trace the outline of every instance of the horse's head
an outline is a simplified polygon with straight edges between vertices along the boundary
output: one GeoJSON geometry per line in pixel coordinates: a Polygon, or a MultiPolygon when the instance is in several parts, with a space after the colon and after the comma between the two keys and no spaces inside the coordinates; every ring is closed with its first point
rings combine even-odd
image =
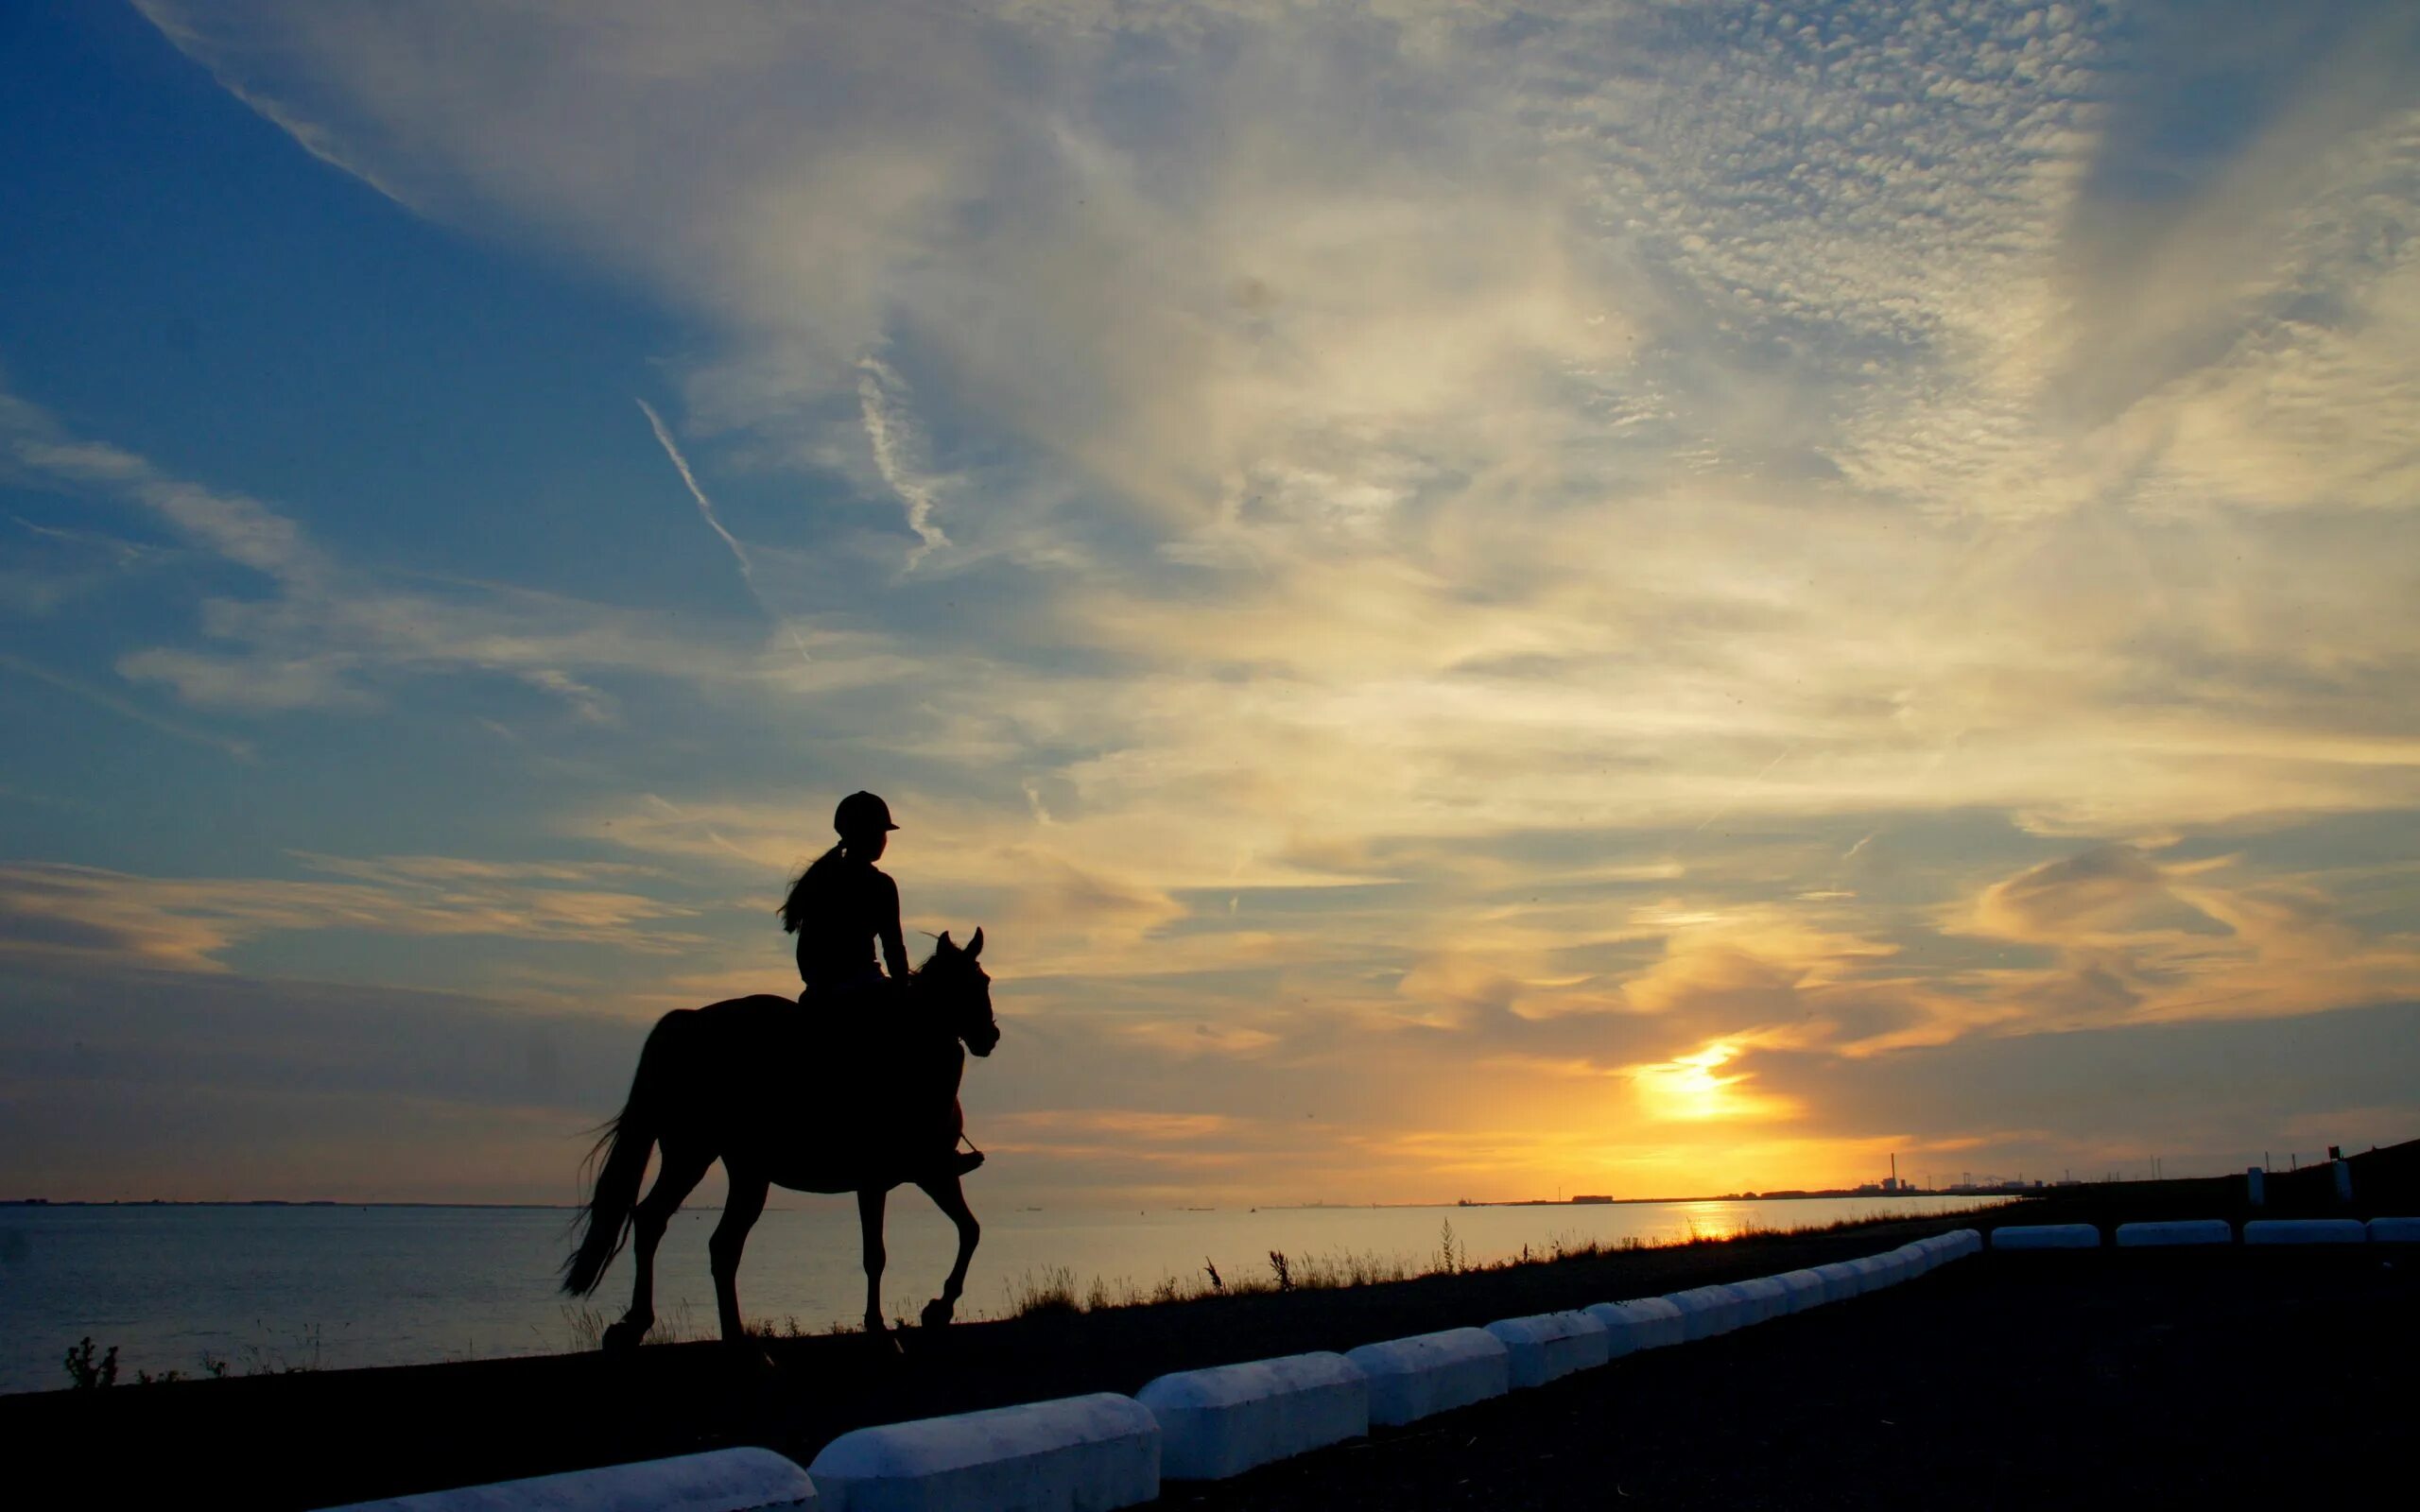
{"type": "Polygon", "coordinates": [[[989,1057],[1001,1037],[990,1001],[990,978],[977,962],[985,940],[979,926],[965,948],[955,945],[946,931],[940,936],[935,953],[917,972],[918,985],[928,994],[941,1018],[977,1057],[989,1057]]]}

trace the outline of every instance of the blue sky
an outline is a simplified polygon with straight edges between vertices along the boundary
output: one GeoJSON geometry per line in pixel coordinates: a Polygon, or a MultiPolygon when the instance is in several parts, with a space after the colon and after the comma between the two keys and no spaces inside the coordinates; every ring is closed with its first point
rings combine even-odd
{"type": "Polygon", "coordinates": [[[2260,1152],[2412,1137],[2420,692],[2420,24],[2401,6],[1047,3],[994,7],[174,4],[11,10],[0,126],[0,1188],[68,1195],[557,1198],[655,1014],[789,981],[772,906],[844,791],[886,794],[910,931],[988,927],[1010,1039],[968,1088],[998,1194],[1053,1200],[1484,1197],[1825,1184],[1874,1176],[1888,1154],[1977,1172],[2227,1169],[2260,1152]]]}

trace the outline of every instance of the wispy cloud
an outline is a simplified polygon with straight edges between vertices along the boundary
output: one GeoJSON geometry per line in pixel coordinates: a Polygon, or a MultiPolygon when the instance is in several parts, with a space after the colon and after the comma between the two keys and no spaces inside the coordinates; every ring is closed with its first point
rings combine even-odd
{"type": "Polygon", "coordinates": [[[949,542],[935,520],[938,507],[931,481],[918,472],[911,459],[923,446],[907,405],[906,383],[878,358],[867,357],[860,361],[858,395],[866,433],[879,473],[905,507],[907,526],[919,538],[919,545],[911,550],[905,564],[910,570],[932,550],[949,542]]]}
{"type": "Polygon", "coordinates": [[[217,734],[161,716],[109,690],[98,688],[51,671],[15,656],[0,652],[0,668],[35,679],[101,708],[182,741],[216,749],[238,762],[250,764],[257,759],[251,743],[217,734]]]}

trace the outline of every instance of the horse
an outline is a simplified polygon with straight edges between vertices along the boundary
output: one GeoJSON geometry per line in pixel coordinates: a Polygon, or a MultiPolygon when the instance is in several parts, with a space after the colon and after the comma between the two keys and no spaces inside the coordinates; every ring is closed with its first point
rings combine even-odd
{"type": "Polygon", "coordinates": [[[631,1310],[601,1335],[609,1353],[634,1349],[652,1326],[652,1261],[671,1217],[717,1158],[724,1163],[730,1194],[708,1246],[721,1335],[727,1345],[747,1345],[735,1284],[742,1248],[773,1184],[809,1193],[855,1192],[861,1222],[868,1333],[887,1335],[880,1301],[884,1209],[889,1189],[907,1181],[918,1185],[956,1227],[959,1250],[942,1292],[920,1314],[927,1328],[951,1322],[980,1231],[960,1187],[955,1148],[963,1128],[958,1094],[968,1052],[988,1057],[999,1040],[978,928],[962,950],[942,933],[934,954],[883,1003],[860,1000],[848,1017],[817,1013],[814,1003],[761,994],[666,1013],[647,1037],[627,1104],[606,1125],[587,1162],[598,1174],[575,1225],[579,1244],[563,1264],[562,1291],[576,1297],[593,1296],[613,1258],[633,1238],[634,1285],[631,1310]],[[799,1091],[797,1063],[823,1056],[825,1084],[799,1091]],[[658,1176],[643,1201],[637,1196],[652,1148],[662,1152],[658,1176]]]}

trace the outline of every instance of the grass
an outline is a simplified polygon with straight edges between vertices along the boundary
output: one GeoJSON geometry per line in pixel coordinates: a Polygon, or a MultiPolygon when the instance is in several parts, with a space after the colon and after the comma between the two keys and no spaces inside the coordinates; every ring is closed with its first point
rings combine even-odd
{"type": "MultiPolygon", "coordinates": [[[[669,1313],[659,1316],[642,1342],[648,1344],[709,1342],[720,1338],[718,1324],[697,1316],[685,1297],[672,1304],[669,1313]]],[[[562,1304],[560,1309],[572,1351],[586,1352],[600,1349],[604,1332],[618,1315],[584,1302],[562,1304]]],[[[815,1331],[804,1327],[794,1313],[778,1320],[765,1319],[747,1323],[748,1335],[760,1339],[794,1339],[813,1336],[815,1331]]],[[[859,1326],[836,1320],[824,1332],[837,1335],[859,1332],[859,1326]]]]}
{"type": "Polygon", "coordinates": [[[1063,1316],[1194,1301],[1207,1297],[1345,1289],[1439,1276],[1452,1276],[1586,1260],[1660,1248],[1684,1249],[1778,1237],[1807,1237],[1837,1233],[1900,1219],[1902,1215],[1880,1211],[1814,1225],[1773,1228],[1752,1224],[1712,1231],[1691,1225],[1687,1237],[1657,1244],[1634,1235],[1611,1241],[1565,1232],[1549,1235],[1542,1251],[1525,1245],[1519,1254],[1475,1262],[1449,1218],[1442,1223],[1436,1248],[1425,1255],[1339,1250],[1300,1256],[1270,1251],[1266,1273],[1224,1277],[1206,1260],[1200,1279],[1166,1276],[1147,1287],[1129,1278],[1096,1278],[1080,1289],[1074,1270],[1064,1265],[1048,1266],[1004,1284],[1004,1318],[1063,1316]]]}
{"type": "MultiPolygon", "coordinates": [[[[239,1347],[233,1359],[202,1350],[198,1376],[172,1368],[155,1376],[149,1370],[136,1370],[136,1385],[163,1384],[192,1380],[308,1373],[320,1368],[320,1330],[315,1323],[295,1336],[293,1354],[274,1346],[248,1343],[239,1347]]],[[[107,1389],[120,1383],[119,1349],[112,1345],[96,1359],[93,1338],[87,1336],[64,1352],[63,1366],[75,1390],[107,1389]]]]}

